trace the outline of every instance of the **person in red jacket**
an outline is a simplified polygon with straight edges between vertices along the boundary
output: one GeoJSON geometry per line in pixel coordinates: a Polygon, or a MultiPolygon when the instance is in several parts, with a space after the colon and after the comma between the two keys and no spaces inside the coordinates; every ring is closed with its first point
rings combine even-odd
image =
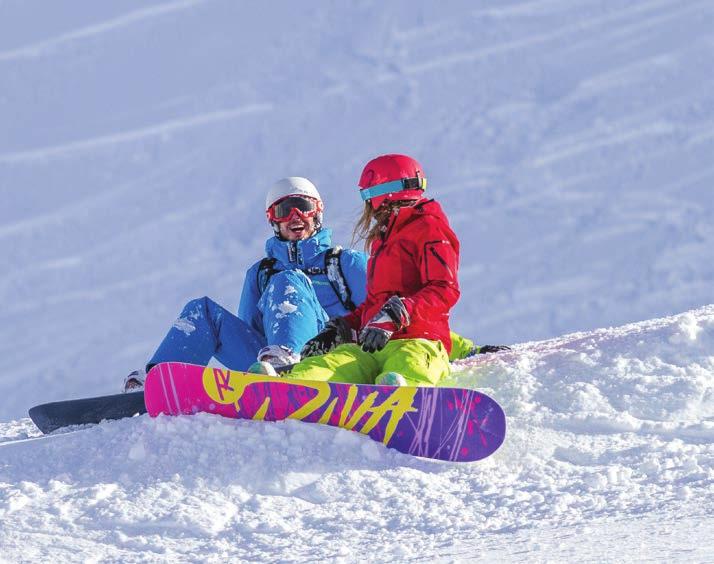
{"type": "Polygon", "coordinates": [[[449,373],[448,355],[451,348],[449,313],[460,296],[458,281],[459,243],[440,205],[432,199],[425,199],[426,179],[421,166],[415,159],[404,155],[390,154],[377,157],[366,164],[359,181],[360,193],[366,204],[354,233],[364,238],[370,253],[367,269],[367,298],[355,311],[329,321],[323,331],[307,342],[302,351],[303,361],[286,374],[287,378],[394,385],[435,385],[449,373]]]}

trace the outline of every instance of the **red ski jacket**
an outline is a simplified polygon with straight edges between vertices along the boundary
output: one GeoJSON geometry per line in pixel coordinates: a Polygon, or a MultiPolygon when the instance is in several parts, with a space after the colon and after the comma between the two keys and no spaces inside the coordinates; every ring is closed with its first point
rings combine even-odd
{"type": "Polygon", "coordinates": [[[411,320],[410,325],[392,335],[392,339],[422,338],[441,341],[449,353],[451,349],[449,321],[449,312],[460,296],[457,275],[459,260],[459,242],[439,204],[433,200],[422,199],[413,206],[400,208],[391,216],[384,235],[372,243],[367,268],[367,297],[359,307],[344,318],[352,328],[358,331],[369,322],[391,296],[396,295],[403,299],[411,320]]]}

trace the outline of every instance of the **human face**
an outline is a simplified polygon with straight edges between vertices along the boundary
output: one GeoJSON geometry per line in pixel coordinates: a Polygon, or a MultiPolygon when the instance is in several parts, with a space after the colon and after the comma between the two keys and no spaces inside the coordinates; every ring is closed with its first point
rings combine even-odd
{"type": "Polygon", "coordinates": [[[314,217],[302,218],[297,214],[292,214],[289,220],[278,224],[279,226],[280,234],[283,239],[291,241],[303,240],[309,238],[314,234],[316,229],[314,217]]]}

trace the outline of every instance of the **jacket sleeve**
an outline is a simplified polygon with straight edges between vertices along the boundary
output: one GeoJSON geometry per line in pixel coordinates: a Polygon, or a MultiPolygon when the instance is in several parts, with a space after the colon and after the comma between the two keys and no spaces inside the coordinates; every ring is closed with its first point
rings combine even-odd
{"type": "Polygon", "coordinates": [[[244,282],[238,312],[238,317],[262,335],[264,332],[262,321],[262,315],[257,306],[259,300],[261,296],[259,291],[257,278],[259,263],[256,263],[247,270],[244,282]]]}
{"type": "Polygon", "coordinates": [[[342,318],[353,330],[358,331],[361,327],[361,317],[363,309],[367,306],[368,297],[367,286],[367,269],[368,259],[366,253],[352,250],[347,250],[343,252],[343,259],[349,257],[343,266],[343,271],[352,292],[352,300],[357,305],[356,309],[348,313],[342,318]]]}
{"type": "Polygon", "coordinates": [[[367,292],[366,284],[367,270],[367,255],[363,252],[350,249],[346,249],[342,252],[341,261],[341,267],[347,284],[350,290],[353,303],[358,306],[365,300],[367,292]]]}
{"type": "Polygon", "coordinates": [[[418,246],[420,275],[422,288],[404,300],[407,309],[412,319],[419,318],[425,320],[434,319],[435,316],[447,316],[450,310],[456,303],[461,295],[458,283],[459,251],[459,243],[450,228],[439,223],[430,223],[422,233],[421,241],[418,246]]]}

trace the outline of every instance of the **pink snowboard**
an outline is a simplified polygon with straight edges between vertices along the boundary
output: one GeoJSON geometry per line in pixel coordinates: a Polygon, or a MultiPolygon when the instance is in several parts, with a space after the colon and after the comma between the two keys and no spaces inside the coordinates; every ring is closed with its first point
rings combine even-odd
{"type": "Polygon", "coordinates": [[[274,421],[290,418],[307,422],[327,424],[357,431],[404,453],[422,457],[453,461],[475,461],[492,454],[503,442],[505,435],[505,415],[494,400],[476,390],[453,388],[400,387],[321,382],[281,378],[181,363],[163,363],[152,368],[147,377],[145,388],[145,406],[151,416],[189,414],[208,412],[231,418],[274,421]]]}

